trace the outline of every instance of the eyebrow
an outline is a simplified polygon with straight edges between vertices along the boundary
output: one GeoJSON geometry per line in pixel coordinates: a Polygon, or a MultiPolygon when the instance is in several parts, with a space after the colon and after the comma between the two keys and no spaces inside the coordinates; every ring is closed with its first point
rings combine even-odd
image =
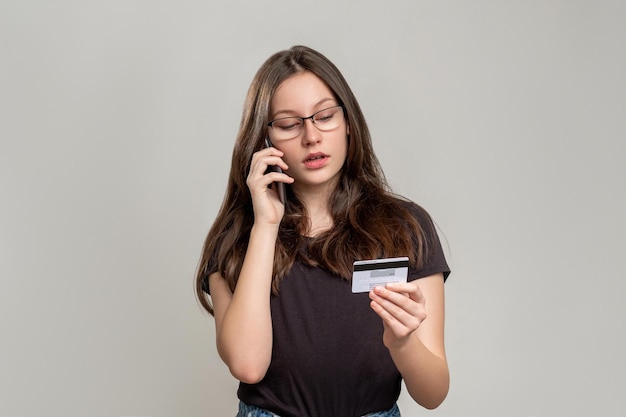
{"type": "MultiPolygon", "coordinates": [[[[281,110],[272,114],[271,117],[272,120],[277,118],[278,115],[284,114],[286,115],[282,117],[300,117],[295,115],[298,113],[292,110],[281,110]]],[[[313,109],[328,101],[334,101],[338,103],[337,99],[333,97],[329,98],[324,98],[313,105],[313,109]]],[[[324,109],[319,109],[322,110],[324,109]]]]}

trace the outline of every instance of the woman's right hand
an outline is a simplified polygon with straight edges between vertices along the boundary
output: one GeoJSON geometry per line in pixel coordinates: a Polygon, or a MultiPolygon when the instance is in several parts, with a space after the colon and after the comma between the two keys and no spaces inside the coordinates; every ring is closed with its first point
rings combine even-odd
{"type": "Polygon", "coordinates": [[[289,184],[293,183],[294,180],[286,174],[267,170],[269,166],[278,166],[285,172],[288,168],[287,164],[282,160],[283,152],[273,147],[268,147],[254,153],[252,159],[249,173],[246,182],[251,194],[255,219],[255,223],[264,222],[268,224],[278,225],[282,219],[284,212],[284,205],[280,202],[277,191],[277,187],[269,187],[274,182],[283,182],[289,184]]]}

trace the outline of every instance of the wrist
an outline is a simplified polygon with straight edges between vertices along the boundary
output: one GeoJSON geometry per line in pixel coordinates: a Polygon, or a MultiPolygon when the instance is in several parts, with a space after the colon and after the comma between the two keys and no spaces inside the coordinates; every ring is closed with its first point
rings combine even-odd
{"type": "Polygon", "coordinates": [[[421,344],[421,341],[413,331],[412,333],[400,339],[395,338],[392,340],[385,340],[385,345],[392,355],[402,355],[407,352],[415,352],[416,348],[416,344],[421,344]]]}
{"type": "Polygon", "coordinates": [[[251,229],[251,235],[254,234],[273,236],[277,236],[280,224],[261,222],[255,222],[251,229]]]}

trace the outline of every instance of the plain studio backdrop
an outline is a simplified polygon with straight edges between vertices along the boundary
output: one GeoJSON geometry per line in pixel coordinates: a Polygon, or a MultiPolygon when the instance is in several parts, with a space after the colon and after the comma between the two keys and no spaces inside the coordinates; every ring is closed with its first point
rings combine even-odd
{"type": "Polygon", "coordinates": [[[448,398],[437,411],[424,411],[403,392],[400,403],[404,416],[623,416],[624,356],[625,233],[626,3],[619,1],[311,1],[66,1],[5,1],[0,4],[0,416],[107,417],[130,416],[171,417],[235,416],[236,383],[216,353],[213,321],[196,303],[192,284],[203,241],[222,200],[245,93],[256,70],[270,54],[300,43],[320,50],[339,66],[359,99],[372,131],[375,149],[394,189],[424,206],[438,223],[453,272],[447,284],[447,344],[452,380],[448,398]]]}

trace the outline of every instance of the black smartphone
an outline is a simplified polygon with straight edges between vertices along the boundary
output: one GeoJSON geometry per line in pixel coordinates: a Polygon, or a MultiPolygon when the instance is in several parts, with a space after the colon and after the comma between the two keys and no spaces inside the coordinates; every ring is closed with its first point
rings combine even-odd
{"type": "MultiPolygon", "coordinates": [[[[274,182],[277,188],[278,196],[281,203],[285,204],[286,200],[286,195],[285,184],[281,182],[274,182]]],[[[282,173],[282,169],[278,166],[273,165],[268,167],[268,172],[271,171],[282,173]]],[[[265,147],[273,147],[273,146],[269,138],[269,137],[265,139],[265,147]]]]}

